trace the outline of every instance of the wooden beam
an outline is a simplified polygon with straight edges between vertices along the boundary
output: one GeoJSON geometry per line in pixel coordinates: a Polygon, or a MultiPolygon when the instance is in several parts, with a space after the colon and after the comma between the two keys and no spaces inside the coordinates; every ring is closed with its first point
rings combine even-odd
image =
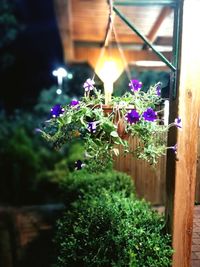
{"type": "Polygon", "coordinates": [[[71,0],[54,0],[55,11],[57,19],[58,26],[62,44],[63,48],[64,58],[65,61],[70,61],[74,59],[74,46],[72,36],[72,19],[71,4],[71,0]]]}
{"type": "Polygon", "coordinates": [[[172,38],[173,37],[167,37],[161,36],[163,37],[160,36],[159,38],[158,36],[154,42],[154,45],[172,46],[173,41],[172,38]]]}
{"type": "Polygon", "coordinates": [[[157,34],[160,28],[166,17],[168,17],[172,11],[173,10],[169,7],[163,7],[159,15],[151,29],[148,35],[147,36],[148,40],[152,42],[152,44],[155,40],[157,36],[157,34]]]}
{"type": "MultiPolygon", "coordinates": [[[[200,107],[200,85],[199,81],[200,73],[200,57],[198,40],[198,36],[196,33],[196,28],[200,23],[200,18],[198,10],[200,10],[200,2],[196,0],[184,0],[183,19],[182,45],[181,54],[181,58],[180,79],[178,91],[178,107],[174,113],[175,115],[177,110],[179,117],[181,117],[183,125],[183,130],[178,130],[178,134],[177,143],[178,147],[176,159],[172,161],[172,165],[168,164],[168,168],[173,169],[173,164],[175,168],[175,177],[169,177],[170,170],[168,170],[168,205],[166,206],[173,206],[173,215],[171,213],[173,229],[172,227],[174,253],[173,258],[173,267],[187,267],[191,266],[191,247],[192,241],[193,215],[195,191],[195,185],[197,161],[198,126],[200,107]],[[171,195],[170,192],[170,183],[171,185],[171,195]]],[[[170,175],[173,175],[172,170],[170,175]]]]}
{"type": "MultiPolygon", "coordinates": [[[[73,40],[79,42],[103,42],[105,31],[100,29],[96,30],[98,31],[93,31],[93,29],[87,29],[87,28],[83,26],[84,27],[74,29],[73,34],[73,40]]],[[[119,35],[119,39],[120,43],[124,43],[131,44],[131,43],[138,44],[143,44],[143,41],[137,35],[133,34],[128,34],[124,33],[119,35]]],[[[112,42],[112,39],[111,40],[112,42]]]]}
{"type": "MultiPolygon", "coordinates": [[[[85,47],[75,47],[75,59],[78,61],[88,61],[91,66],[95,69],[100,53],[100,49],[99,48],[85,47]]],[[[124,53],[127,62],[133,64],[137,61],[142,60],[149,60],[158,61],[160,60],[153,52],[148,50],[142,51],[137,51],[125,50],[124,53]]],[[[111,49],[110,47],[109,52],[110,56],[114,59],[121,62],[120,64],[123,64],[120,53],[119,52],[117,48],[116,48],[111,49]]],[[[172,53],[170,52],[167,52],[163,53],[168,60],[171,60],[172,53]]],[[[102,55],[105,56],[107,55],[102,55]]]]}

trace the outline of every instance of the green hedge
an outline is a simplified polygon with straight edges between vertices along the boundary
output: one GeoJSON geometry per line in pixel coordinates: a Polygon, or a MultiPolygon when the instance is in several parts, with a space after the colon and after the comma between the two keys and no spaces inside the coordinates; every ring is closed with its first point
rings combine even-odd
{"type": "Polygon", "coordinates": [[[127,197],[132,195],[135,191],[134,184],[130,176],[129,176],[124,173],[119,172],[112,170],[108,170],[107,172],[97,173],[89,173],[83,169],[83,170],[74,172],[70,174],[62,181],[61,186],[63,194],[63,198],[65,203],[67,207],[73,202],[79,199],[84,198],[87,194],[94,195],[98,195],[102,190],[106,190],[111,193],[118,192],[123,192],[127,197]]]}
{"type": "MultiPolygon", "coordinates": [[[[163,218],[150,208],[146,202],[130,197],[125,196],[121,191],[116,193],[102,189],[102,193],[98,190],[98,194],[89,193],[83,198],[76,201],[72,204],[72,209],[67,211],[63,217],[58,223],[58,229],[56,239],[58,254],[57,267],[94,266],[96,267],[101,266],[105,267],[109,266],[120,267],[165,267],[170,266],[172,251],[170,244],[170,236],[163,234],[164,222],[163,218]]],[[[96,185],[91,185],[92,191],[96,185]]]]}

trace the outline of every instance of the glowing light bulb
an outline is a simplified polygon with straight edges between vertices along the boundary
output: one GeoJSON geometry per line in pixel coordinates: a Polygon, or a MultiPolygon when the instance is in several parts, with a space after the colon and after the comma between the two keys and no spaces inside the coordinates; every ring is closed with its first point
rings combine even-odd
{"type": "Polygon", "coordinates": [[[60,95],[62,94],[62,90],[61,89],[57,89],[56,92],[59,96],[60,95]]]}

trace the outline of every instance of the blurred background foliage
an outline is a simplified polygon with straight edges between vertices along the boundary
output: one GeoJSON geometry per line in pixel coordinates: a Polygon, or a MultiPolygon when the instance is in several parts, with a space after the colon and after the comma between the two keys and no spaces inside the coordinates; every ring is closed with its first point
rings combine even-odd
{"type": "Polygon", "coordinates": [[[59,191],[58,187],[59,181],[63,176],[66,176],[70,169],[74,169],[74,159],[78,157],[79,147],[75,144],[66,145],[66,147],[60,151],[56,151],[42,139],[37,129],[42,126],[41,123],[45,118],[50,119],[50,107],[55,103],[60,102],[63,104],[69,101],[69,98],[65,95],[60,96],[55,93],[54,86],[48,90],[46,89],[41,92],[37,105],[33,107],[32,112],[17,110],[10,116],[6,115],[5,112],[1,111],[0,116],[0,159],[0,171],[1,175],[0,184],[0,202],[4,204],[20,205],[23,204],[40,204],[42,203],[59,201],[59,191]]]}

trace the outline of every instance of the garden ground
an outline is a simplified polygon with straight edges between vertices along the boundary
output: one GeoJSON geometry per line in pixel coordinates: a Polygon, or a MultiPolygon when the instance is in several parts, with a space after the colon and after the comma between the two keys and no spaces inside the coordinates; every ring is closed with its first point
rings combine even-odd
{"type": "Polygon", "coordinates": [[[196,206],[195,207],[194,214],[193,231],[192,248],[192,267],[200,267],[200,205],[196,206]]]}

